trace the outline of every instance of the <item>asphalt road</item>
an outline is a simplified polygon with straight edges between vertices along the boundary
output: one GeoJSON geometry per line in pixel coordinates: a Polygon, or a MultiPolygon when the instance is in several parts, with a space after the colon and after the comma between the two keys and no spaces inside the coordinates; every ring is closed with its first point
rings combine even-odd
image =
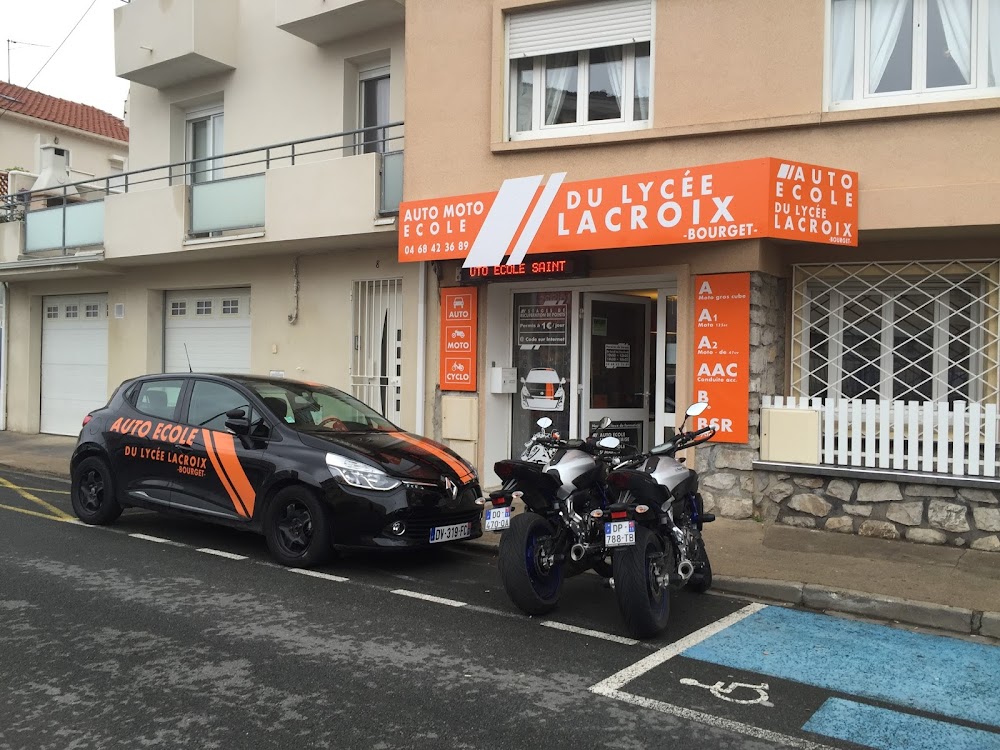
{"type": "Polygon", "coordinates": [[[513,609],[501,587],[494,557],[459,546],[395,555],[356,554],[336,561],[310,576],[271,564],[263,538],[142,511],[127,511],[110,530],[70,522],[69,486],[60,481],[0,472],[0,748],[524,748],[769,747],[1000,748],[1000,702],[993,684],[1000,671],[1000,649],[994,646],[706,595],[675,595],[671,625],[663,638],[639,643],[624,632],[611,590],[590,573],[567,581],[560,608],[546,618],[527,618],[513,609]]]}

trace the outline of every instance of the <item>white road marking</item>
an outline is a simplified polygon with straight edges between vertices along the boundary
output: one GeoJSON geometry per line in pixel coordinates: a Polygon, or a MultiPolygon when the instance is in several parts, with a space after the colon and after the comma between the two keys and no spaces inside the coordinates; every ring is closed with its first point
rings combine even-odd
{"type": "Polygon", "coordinates": [[[740,722],[655,700],[614,689],[599,689],[596,685],[590,691],[634,705],[737,733],[778,745],[795,748],[799,750],[834,750],[828,746],[800,738],[764,729],[740,722]]]}
{"type": "Polygon", "coordinates": [[[547,627],[605,640],[626,645],[633,646],[641,643],[637,640],[633,639],[575,626],[555,621],[541,621],[541,625],[547,627]]]}
{"type": "MultiPolygon", "coordinates": [[[[311,577],[337,582],[346,582],[350,580],[348,578],[306,569],[292,568],[285,568],[290,572],[311,577]]],[[[274,565],[274,567],[281,567],[283,566],[274,565]]]]}
{"type": "Polygon", "coordinates": [[[693,678],[683,678],[678,681],[683,685],[698,687],[708,690],[714,696],[724,701],[744,705],[761,705],[767,707],[774,707],[773,703],[769,701],[769,683],[754,684],[734,682],[728,684],[723,681],[719,681],[712,685],[703,684],[693,678]],[[742,699],[732,697],[732,693],[740,689],[757,692],[756,698],[742,699]]]}
{"type": "Polygon", "coordinates": [[[766,605],[753,603],[659,650],[645,658],[609,677],[590,688],[593,693],[605,694],[609,691],[618,691],[629,682],[680,654],[684,651],[720,632],[766,607],[766,605]]]}
{"type": "Polygon", "coordinates": [[[196,551],[232,560],[244,560],[248,559],[248,556],[207,548],[198,548],[196,551]]]}
{"type": "Polygon", "coordinates": [[[189,545],[171,540],[139,533],[130,533],[130,537],[163,544],[187,548],[189,545]]]}
{"type": "Polygon", "coordinates": [[[389,592],[391,593],[427,601],[448,606],[457,607],[464,607],[468,605],[465,602],[439,597],[403,589],[396,589],[389,592]]]}

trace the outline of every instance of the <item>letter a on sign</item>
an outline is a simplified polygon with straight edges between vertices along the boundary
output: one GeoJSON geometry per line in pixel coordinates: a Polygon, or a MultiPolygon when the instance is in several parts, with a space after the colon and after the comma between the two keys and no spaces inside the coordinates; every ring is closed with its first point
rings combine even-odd
{"type": "Polygon", "coordinates": [[[713,293],[711,285],[709,281],[704,281],[701,285],[698,293],[699,295],[703,294],[707,294],[711,295],[713,293]]]}
{"type": "Polygon", "coordinates": [[[704,308],[699,314],[698,318],[698,322],[708,321],[712,321],[712,314],[708,308],[704,308]]]}

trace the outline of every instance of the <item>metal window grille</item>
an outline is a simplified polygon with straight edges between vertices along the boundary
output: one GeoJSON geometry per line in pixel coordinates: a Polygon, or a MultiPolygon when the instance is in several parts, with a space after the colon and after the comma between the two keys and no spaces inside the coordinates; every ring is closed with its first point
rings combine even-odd
{"type": "Polygon", "coordinates": [[[792,394],[801,397],[935,402],[974,402],[997,403],[1000,323],[1000,262],[943,261],[890,264],[871,263],[817,266],[798,266],[794,268],[792,394]]]}
{"type": "Polygon", "coordinates": [[[357,398],[379,412],[392,422],[398,423],[401,411],[402,341],[402,279],[355,280],[352,291],[353,321],[353,352],[351,372],[352,393],[357,398]]]}
{"type": "Polygon", "coordinates": [[[196,302],[196,315],[212,315],[212,300],[200,300],[196,302]]]}

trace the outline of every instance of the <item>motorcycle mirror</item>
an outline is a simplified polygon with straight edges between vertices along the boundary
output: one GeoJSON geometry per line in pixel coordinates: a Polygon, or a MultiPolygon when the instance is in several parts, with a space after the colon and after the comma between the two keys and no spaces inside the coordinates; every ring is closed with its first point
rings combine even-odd
{"type": "Polygon", "coordinates": [[[608,427],[612,422],[611,418],[605,415],[598,424],[598,430],[604,429],[608,427]]]}
{"type": "Polygon", "coordinates": [[[552,425],[552,420],[547,417],[542,417],[535,423],[543,429],[546,429],[552,425]]]}
{"type": "Polygon", "coordinates": [[[709,404],[706,402],[697,402],[688,407],[686,412],[686,416],[691,417],[696,417],[700,415],[708,408],[709,404]]]}
{"type": "Polygon", "coordinates": [[[606,436],[598,441],[598,445],[602,448],[611,449],[616,449],[620,446],[621,442],[618,437],[610,436],[606,436]]]}

